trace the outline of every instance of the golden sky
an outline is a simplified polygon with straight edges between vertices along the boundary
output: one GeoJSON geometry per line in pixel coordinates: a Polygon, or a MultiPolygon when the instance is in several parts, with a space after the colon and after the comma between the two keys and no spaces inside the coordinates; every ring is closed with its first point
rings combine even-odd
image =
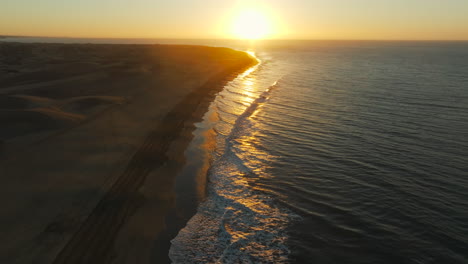
{"type": "Polygon", "coordinates": [[[251,1],[241,0],[121,0],[8,0],[0,2],[0,35],[119,38],[236,38],[243,37],[291,39],[323,39],[428,40],[468,40],[468,0],[276,0],[251,1]]]}

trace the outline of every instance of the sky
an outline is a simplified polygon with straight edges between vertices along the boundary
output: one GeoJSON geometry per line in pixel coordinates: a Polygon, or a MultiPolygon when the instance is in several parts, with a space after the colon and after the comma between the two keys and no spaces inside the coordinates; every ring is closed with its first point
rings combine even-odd
{"type": "Polygon", "coordinates": [[[187,39],[208,38],[237,38],[232,29],[239,13],[246,9],[254,9],[265,17],[269,26],[268,34],[262,37],[281,39],[357,39],[390,40],[468,40],[468,0],[261,0],[255,1],[235,0],[59,0],[0,0],[0,35],[70,37],[125,38],[183,38],[187,39]]]}

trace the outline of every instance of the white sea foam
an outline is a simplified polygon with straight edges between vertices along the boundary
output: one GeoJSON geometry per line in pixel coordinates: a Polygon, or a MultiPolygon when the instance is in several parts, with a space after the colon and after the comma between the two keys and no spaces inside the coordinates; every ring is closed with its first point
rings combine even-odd
{"type": "MultiPolygon", "coordinates": [[[[281,263],[287,262],[289,251],[285,244],[287,238],[285,230],[289,221],[290,214],[279,208],[271,197],[253,190],[247,181],[246,176],[259,178],[258,171],[250,167],[247,161],[243,160],[242,149],[238,145],[243,143],[239,139],[255,129],[249,117],[267,100],[272,90],[278,84],[266,85],[256,84],[255,88],[245,92],[257,77],[259,66],[242,75],[229,84],[213,103],[218,109],[228,113],[239,112],[240,108],[234,111],[227,108],[230,104],[229,100],[241,100],[250,104],[241,111],[234,124],[223,123],[223,127],[230,126],[230,133],[218,134],[218,148],[223,148],[215,152],[220,154],[215,156],[208,177],[209,178],[207,199],[199,205],[198,212],[179,233],[177,237],[173,239],[169,255],[173,263],[231,263],[235,262],[250,263],[268,262],[281,263]],[[241,94],[245,98],[238,98],[241,94]]],[[[222,118],[217,122],[223,122],[222,118]]],[[[212,124],[213,128],[218,124],[212,124]]]]}

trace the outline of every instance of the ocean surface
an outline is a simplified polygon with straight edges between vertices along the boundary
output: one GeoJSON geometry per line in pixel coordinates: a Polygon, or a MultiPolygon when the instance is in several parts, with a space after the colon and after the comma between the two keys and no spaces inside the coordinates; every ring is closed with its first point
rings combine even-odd
{"type": "Polygon", "coordinates": [[[211,153],[206,199],[201,203],[196,214],[171,242],[170,258],[177,263],[213,262],[232,263],[468,263],[468,43],[390,42],[300,42],[291,45],[279,43],[265,47],[249,47],[262,62],[228,84],[215,100],[195,134],[200,147],[211,153]]]}
{"type": "Polygon", "coordinates": [[[152,41],[160,43],[206,44],[216,46],[227,46],[252,52],[261,62],[226,85],[211,105],[202,122],[198,123],[192,143],[186,152],[188,163],[182,171],[176,187],[179,193],[195,194],[178,199],[179,204],[192,204],[196,207],[185,226],[171,242],[169,257],[175,263],[459,263],[468,263],[468,42],[369,42],[277,41],[260,44],[254,43],[179,40],[175,41],[152,41]]]}

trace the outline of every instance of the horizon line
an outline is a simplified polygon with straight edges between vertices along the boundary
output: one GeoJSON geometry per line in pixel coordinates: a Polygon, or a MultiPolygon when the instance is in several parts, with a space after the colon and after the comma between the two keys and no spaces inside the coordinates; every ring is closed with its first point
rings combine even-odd
{"type": "Polygon", "coordinates": [[[468,39],[332,39],[310,38],[274,38],[252,39],[228,38],[211,37],[194,38],[172,37],[86,37],[64,36],[53,36],[15,35],[5,34],[7,35],[0,34],[0,40],[3,38],[31,38],[68,39],[96,39],[103,40],[107,39],[112,40],[112,39],[119,40],[215,40],[238,41],[289,41],[287,40],[294,41],[385,41],[390,42],[394,41],[403,42],[407,41],[410,42],[468,42],[468,39]]]}

